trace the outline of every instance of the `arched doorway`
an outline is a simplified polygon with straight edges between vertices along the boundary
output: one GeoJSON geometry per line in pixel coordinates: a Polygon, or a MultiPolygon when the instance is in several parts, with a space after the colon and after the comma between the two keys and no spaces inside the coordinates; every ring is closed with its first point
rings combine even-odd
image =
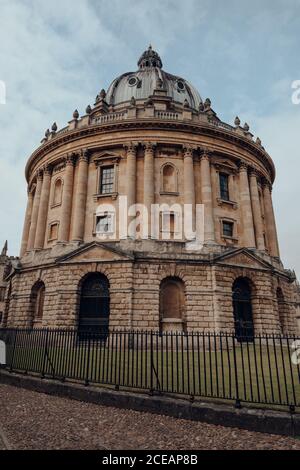
{"type": "Polygon", "coordinates": [[[234,281],[233,287],[233,307],[235,326],[235,332],[237,340],[241,342],[244,341],[253,341],[254,337],[254,328],[252,306],[252,292],[251,287],[249,281],[245,278],[239,278],[234,281]]]}
{"type": "Polygon", "coordinates": [[[184,329],[185,298],[185,287],[183,281],[176,277],[168,277],[161,282],[160,289],[160,331],[183,331],[184,329]]]}
{"type": "Polygon", "coordinates": [[[92,332],[98,335],[100,334],[102,338],[106,338],[108,334],[109,328],[110,301],[109,288],[109,281],[103,274],[97,273],[92,273],[87,276],[82,283],[81,288],[79,317],[78,326],[79,334],[83,334],[85,332],[92,332]]]}

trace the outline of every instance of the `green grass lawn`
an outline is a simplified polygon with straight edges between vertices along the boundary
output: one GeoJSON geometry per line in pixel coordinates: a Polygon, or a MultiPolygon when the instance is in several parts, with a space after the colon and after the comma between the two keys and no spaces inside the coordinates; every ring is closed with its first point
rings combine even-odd
{"type": "Polygon", "coordinates": [[[280,404],[300,406],[299,366],[292,365],[291,352],[286,345],[272,343],[267,346],[261,342],[236,344],[234,348],[223,339],[222,348],[213,341],[205,342],[189,344],[161,344],[159,339],[151,349],[149,344],[138,343],[133,350],[117,336],[114,343],[91,343],[89,349],[85,345],[72,342],[70,338],[62,344],[49,345],[46,355],[37,335],[34,342],[19,341],[14,349],[11,343],[8,352],[8,364],[12,363],[12,369],[40,374],[44,372],[45,376],[78,380],[91,383],[171,393],[203,398],[226,399],[237,399],[246,402],[274,405],[280,404]]]}

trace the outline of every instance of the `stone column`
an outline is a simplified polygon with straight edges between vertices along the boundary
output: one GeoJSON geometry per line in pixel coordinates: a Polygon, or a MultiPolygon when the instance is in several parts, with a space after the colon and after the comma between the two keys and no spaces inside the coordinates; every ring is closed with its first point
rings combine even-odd
{"type": "Polygon", "coordinates": [[[34,249],[43,249],[45,240],[46,225],[47,221],[48,209],[50,192],[51,178],[51,168],[48,166],[44,168],[43,182],[42,186],[40,202],[38,214],[37,225],[35,240],[34,249]]]}
{"type": "Polygon", "coordinates": [[[193,153],[193,149],[189,147],[183,149],[184,165],[184,204],[192,206],[192,227],[195,231],[195,179],[194,172],[193,153]]]}
{"type": "Polygon", "coordinates": [[[255,171],[251,171],[250,176],[250,190],[252,206],[253,215],[255,231],[256,243],[257,249],[263,251],[265,250],[264,236],[263,229],[263,225],[259,195],[257,174],[255,171]]]}
{"type": "Polygon", "coordinates": [[[242,219],[243,231],[243,247],[254,248],[256,247],[254,229],[251,201],[249,185],[247,165],[241,164],[239,173],[240,191],[240,203],[242,219]]]}
{"type": "Polygon", "coordinates": [[[204,240],[206,244],[210,244],[215,243],[215,236],[214,215],[213,208],[212,185],[211,177],[210,160],[210,154],[208,151],[204,151],[203,155],[202,155],[200,164],[201,178],[201,195],[202,203],[204,206],[204,240]]]}
{"type": "Polygon", "coordinates": [[[69,242],[70,228],[71,217],[72,205],[73,187],[74,175],[74,161],[72,156],[68,156],[66,159],[66,164],[64,177],[63,184],[63,189],[61,211],[60,225],[59,232],[59,242],[69,242]]]}
{"type": "Polygon", "coordinates": [[[86,202],[87,194],[88,174],[89,160],[88,151],[86,150],[80,153],[78,160],[78,171],[76,191],[74,205],[75,203],[74,213],[74,217],[72,239],[74,241],[83,241],[84,236],[85,222],[86,202]]]}
{"type": "MultiPolygon", "coordinates": [[[[130,143],[126,148],[127,149],[126,164],[126,189],[127,203],[128,211],[131,206],[136,205],[136,159],[137,147],[134,143],[130,143]]],[[[134,216],[129,216],[127,221],[129,225],[134,218],[134,216]]],[[[128,233],[128,237],[133,237],[136,235],[132,233],[128,233]]],[[[128,230],[128,225],[127,228],[128,230]]]]}
{"type": "Polygon", "coordinates": [[[29,236],[31,221],[32,212],[33,204],[33,193],[29,189],[28,193],[28,197],[26,211],[24,224],[22,238],[21,246],[20,257],[24,256],[27,250],[29,236]]]}
{"type": "Polygon", "coordinates": [[[127,146],[126,174],[127,188],[127,197],[128,207],[129,207],[136,203],[136,158],[137,146],[132,143],[127,146]]]}
{"type": "Polygon", "coordinates": [[[147,209],[148,215],[148,235],[150,239],[151,233],[151,208],[155,201],[155,196],[154,191],[155,193],[154,182],[154,163],[155,145],[149,142],[145,145],[144,166],[144,204],[147,209]]]}
{"type": "Polygon", "coordinates": [[[27,249],[28,251],[34,249],[34,245],[36,233],[38,215],[40,202],[41,193],[43,177],[43,174],[40,170],[37,175],[37,182],[35,191],[33,204],[29,234],[27,249]]]}
{"type": "Polygon", "coordinates": [[[280,257],[275,219],[272,201],[271,190],[271,186],[268,182],[264,182],[263,189],[263,193],[265,213],[265,225],[268,243],[269,252],[271,256],[280,257]]]}

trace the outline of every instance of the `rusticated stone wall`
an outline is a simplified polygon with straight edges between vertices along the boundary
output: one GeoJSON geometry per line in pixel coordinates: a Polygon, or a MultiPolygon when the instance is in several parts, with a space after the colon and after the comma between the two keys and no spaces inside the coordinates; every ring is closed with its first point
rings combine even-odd
{"type": "Polygon", "coordinates": [[[7,326],[14,327],[30,326],[32,319],[32,312],[30,303],[31,289],[38,280],[42,280],[46,287],[43,319],[34,323],[34,327],[76,327],[79,311],[81,283],[87,274],[99,271],[108,277],[110,288],[110,327],[119,328],[158,329],[160,320],[160,284],[166,277],[176,277],[184,282],[184,290],[183,321],[187,330],[220,331],[233,331],[234,327],[232,297],[232,287],[234,280],[241,276],[249,280],[252,290],[253,319],[256,333],[271,332],[297,334],[296,309],[294,302],[284,301],[284,326],[280,318],[276,291],[280,287],[286,300],[293,298],[293,285],[270,271],[229,265],[160,261],[148,259],[149,260],[79,263],[69,263],[21,272],[13,277],[11,298],[7,326]]]}

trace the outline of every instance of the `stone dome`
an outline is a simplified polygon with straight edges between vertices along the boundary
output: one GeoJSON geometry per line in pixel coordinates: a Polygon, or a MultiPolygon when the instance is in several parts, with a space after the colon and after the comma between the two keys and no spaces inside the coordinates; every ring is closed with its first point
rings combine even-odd
{"type": "Polygon", "coordinates": [[[128,102],[133,98],[137,101],[145,101],[154,94],[154,90],[166,90],[168,95],[175,103],[188,106],[193,109],[198,110],[200,104],[202,100],[197,90],[186,80],[178,76],[173,75],[162,70],[163,65],[160,56],[149,46],[148,50],[143,53],[138,62],[139,69],[135,72],[127,72],[116,78],[109,87],[106,97],[106,101],[109,105],[116,106],[128,102]]]}

